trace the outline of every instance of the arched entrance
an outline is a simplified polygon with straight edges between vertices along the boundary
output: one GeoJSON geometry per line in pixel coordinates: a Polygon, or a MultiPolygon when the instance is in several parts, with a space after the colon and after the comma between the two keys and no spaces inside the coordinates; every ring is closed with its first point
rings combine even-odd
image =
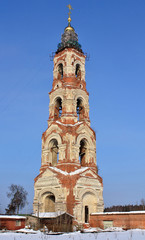
{"type": "Polygon", "coordinates": [[[87,192],[83,195],[82,202],[83,211],[82,214],[83,214],[82,218],[85,223],[88,223],[89,221],[89,215],[92,213],[97,211],[97,199],[95,195],[96,194],[94,194],[91,192],[87,192]]]}
{"type": "Polygon", "coordinates": [[[45,212],[55,212],[55,197],[53,193],[49,193],[45,198],[45,212]]]}

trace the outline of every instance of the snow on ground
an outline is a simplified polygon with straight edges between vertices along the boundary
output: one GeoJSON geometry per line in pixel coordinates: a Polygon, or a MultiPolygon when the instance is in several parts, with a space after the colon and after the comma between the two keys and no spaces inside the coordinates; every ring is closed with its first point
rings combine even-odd
{"type": "Polygon", "coordinates": [[[145,240],[145,230],[141,230],[137,229],[135,230],[130,230],[122,232],[110,232],[92,233],[80,233],[76,232],[72,233],[67,233],[59,235],[47,235],[43,233],[37,231],[35,234],[29,233],[28,234],[24,233],[10,233],[12,232],[4,233],[0,233],[0,240],[145,240]]]}

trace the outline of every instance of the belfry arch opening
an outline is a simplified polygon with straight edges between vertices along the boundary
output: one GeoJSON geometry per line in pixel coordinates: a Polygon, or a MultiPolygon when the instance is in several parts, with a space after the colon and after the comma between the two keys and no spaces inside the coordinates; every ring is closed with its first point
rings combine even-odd
{"type": "Polygon", "coordinates": [[[52,166],[56,166],[59,159],[59,154],[58,141],[56,139],[52,139],[50,142],[49,146],[50,150],[52,166]]]}
{"type": "Polygon", "coordinates": [[[59,97],[58,97],[55,102],[55,106],[54,115],[55,120],[61,117],[62,113],[62,99],[59,97]]]}
{"type": "Polygon", "coordinates": [[[63,77],[63,64],[61,62],[58,66],[58,79],[62,79],[63,77]]]}
{"type": "Polygon", "coordinates": [[[75,73],[76,78],[82,79],[81,78],[81,73],[80,64],[76,64],[75,73]]]}
{"type": "Polygon", "coordinates": [[[45,212],[55,212],[55,198],[54,194],[50,192],[45,198],[45,212]]]}
{"type": "Polygon", "coordinates": [[[82,139],[80,142],[79,155],[79,159],[81,166],[85,166],[86,160],[87,146],[87,140],[86,139],[82,139]]]}
{"type": "Polygon", "coordinates": [[[83,102],[81,98],[79,98],[77,99],[76,110],[78,118],[78,121],[81,121],[83,119],[84,115],[84,109],[83,102]]]}

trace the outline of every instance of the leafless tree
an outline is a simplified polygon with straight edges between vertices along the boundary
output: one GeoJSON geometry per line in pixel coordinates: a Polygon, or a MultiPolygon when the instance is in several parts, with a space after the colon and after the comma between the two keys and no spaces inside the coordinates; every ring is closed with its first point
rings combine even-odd
{"type": "Polygon", "coordinates": [[[12,199],[11,200],[6,211],[7,214],[13,214],[17,213],[18,214],[20,209],[21,209],[26,205],[27,201],[27,197],[28,193],[26,192],[22,186],[18,185],[16,185],[12,184],[9,188],[9,192],[7,194],[8,198],[12,199]]]}
{"type": "Polygon", "coordinates": [[[145,208],[145,199],[143,197],[141,200],[141,204],[143,207],[143,211],[145,208]]]}

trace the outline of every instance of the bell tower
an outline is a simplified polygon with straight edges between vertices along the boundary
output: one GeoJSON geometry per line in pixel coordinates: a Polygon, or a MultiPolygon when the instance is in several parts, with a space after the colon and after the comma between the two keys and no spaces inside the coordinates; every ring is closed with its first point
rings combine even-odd
{"type": "Polygon", "coordinates": [[[71,19],[70,15],[72,8],[68,4],[69,10],[68,26],[65,29],[54,57],[53,82],[52,89],[49,95],[50,100],[49,107],[48,129],[42,134],[42,152],[40,173],[35,179],[34,191],[35,191],[33,207],[35,214],[38,210],[38,204],[40,212],[50,212],[65,211],[73,215],[79,223],[89,222],[89,214],[93,212],[102,212],[104,207],[102,194],[103,188],[102,178],[98,174],[96,159],[96,138],[95,133],[90,126],[89,111],[89,95],[86,89],[85,72],[85,58],[86,58],[78,41],[78,36],[71,24],[71,19]]]}

